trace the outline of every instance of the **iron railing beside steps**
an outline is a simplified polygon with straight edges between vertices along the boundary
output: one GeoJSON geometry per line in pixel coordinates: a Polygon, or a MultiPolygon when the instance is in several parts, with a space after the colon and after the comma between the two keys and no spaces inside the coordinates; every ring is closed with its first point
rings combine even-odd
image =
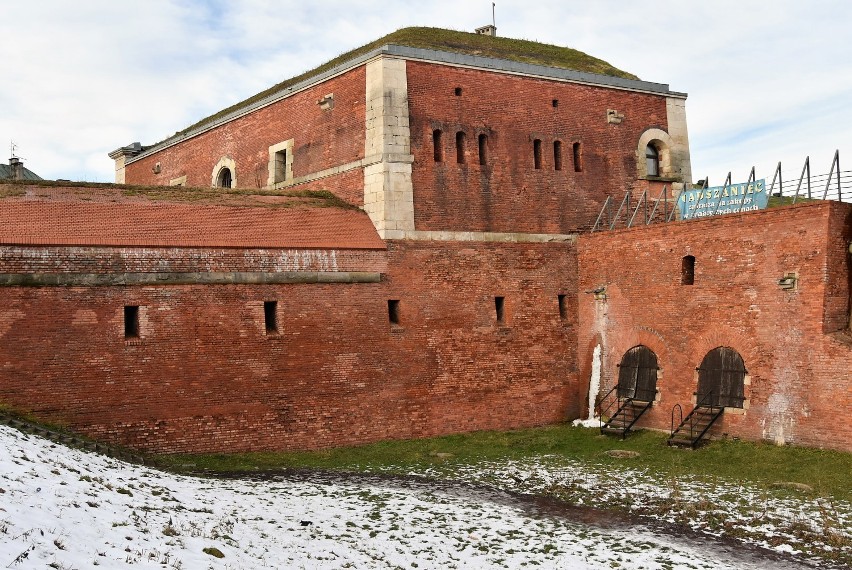
{"type": "Polygon", "coordinates": [[[600,428],[601,434],[612,434],[619,435],[624,439],[645,412],[652,407],[656,395],[656,391],[633,388],[628,390],[616,385],[602,398],[599,408],[600,428]]]}
{"type": "Polygon", "coordinates": [[[670,432],[670,436],[667,441],[668,446],[688,446],[694,449],[703,441],[711,426],[722,416],[725,408],[714,401],[714,393],[711,391],[697,398],[697,404],[686,417],[682,419],[677,427],[674,426],[675,409],[679,409],[682,418],[682,409],[677,403],[672,410],[672,420],[670,432]]]}

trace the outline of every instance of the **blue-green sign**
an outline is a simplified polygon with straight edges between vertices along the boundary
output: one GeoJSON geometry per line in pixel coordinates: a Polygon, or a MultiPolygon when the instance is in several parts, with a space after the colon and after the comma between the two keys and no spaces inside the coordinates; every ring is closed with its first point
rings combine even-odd
{"type": "Polygon", "coordinates": [[[691,219],[723,214],[765,209],[768,201],[765,185],[765,178],[749,183],[744,183],[701,189],[683,190],[679,196],[678,203],[681,219],[691,219]]]}

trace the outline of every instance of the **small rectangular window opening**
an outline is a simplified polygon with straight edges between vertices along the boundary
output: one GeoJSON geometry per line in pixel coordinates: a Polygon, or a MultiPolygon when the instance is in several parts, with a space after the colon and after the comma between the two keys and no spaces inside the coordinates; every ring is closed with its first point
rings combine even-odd
{"type": "Polygon", "coordinates": [[[285,181],[286,177],[287,151],[286,150],[277,151],[274,157],[275,161],[274,170],[275,168],[274,179],[275,183],[279,183],[285,181]]]}
{"type": "Polygon", "coordinates": [[[565,320],[567,319],[567,310],[566,295],[562,294],[558,294],[558,306],[560,319],[565,320]]]}
{"type": "Polygon", "coordinates": [[[583,170],[582,159],[581,147],[581,143],[575,142],[573,145],[573,152],[574,172],[580,172],[583,170]]]}
{"type": "Polygon", "coordinates": [[[478,138],[479,160],[479,165],[487,165],[487,141],[488,137],[484,134],[480,134],[478,138]]]}
{"type": "Polygon", "coordinates": [[[277,314],[277,301],[264,301],[264,313],[265,329],[267,333],[278,333],[277,314]]]}
{"type": "Polygon", "coordinates": [[[562,171],[562,145],[561,141],[556,140],[558,141],[554,141],[554,169],[558,171],[562,171]]]}
{"type": "Polygon", "coordinates": [[[694,285],[695,257],[690,255],[688,255],[683,257],[682,261],[681,284],[684,285],[694,285]]]}
{"type": "Polygon", "coordinates": [[[434,160],[436,162],[443,162],[442,130],[437,129],[433,131],[433,138],[434,160]]]}
{"type": "Polygon", "coordinates": [[[500,296],[494,297],[495,301],[496,320],[498,324],[502,324],[505,322],[504,301],[504,297],[500,296]]]}
{"type": "Polygon", "coordinates": [[[552,102],[552,107],[556,108],[556,106],[557,108],[559,103],[558,99],[553,99],[552,102]]]}
{"type": "Polygon", "coordinates": [[[541,140],[535,138],[534,143],[534,169],[541,169],[542,165],[541,146],[541,140]]]}
{"type": "Polygon", "coordinates": [[[460,87],[456,87],[454,91],[455,96],[461,96],[462,94],[462,88],[460,87]]]}
{"type": "Polygon", "coordinates": [[[388,300],[388,314],[389,322],[393,325],[400,325],[399,300],[388,300]]]}
{"type": "Polygon", "coordinates": [[[124,334],[125,338],[139,338],[140,327],[139,326],[139,306],[124,306],[124,334]]]}

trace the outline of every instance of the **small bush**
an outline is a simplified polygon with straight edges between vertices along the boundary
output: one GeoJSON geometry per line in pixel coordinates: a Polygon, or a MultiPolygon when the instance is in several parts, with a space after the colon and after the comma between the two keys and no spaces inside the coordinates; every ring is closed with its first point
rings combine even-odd
{"type": "Polygon", "coordinates": [[[166,525],[162,530],[162,534],[168,536],[177,536],[180,534],[179,533],[174,527],[170,525],[166,525]]]}
{"type": "Polygon", "coordinates": [[[217,558],[224,558],[224,555],[218,548],[214,547],[207,547],[203,549],[204,553],[217,558]]]}

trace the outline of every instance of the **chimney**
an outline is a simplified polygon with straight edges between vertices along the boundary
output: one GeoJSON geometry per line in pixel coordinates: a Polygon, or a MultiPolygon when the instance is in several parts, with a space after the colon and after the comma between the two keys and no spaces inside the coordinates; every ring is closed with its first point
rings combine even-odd
{"type": "Polygon", "coordinates": [[[20,159],[16,157],[11,157],[9,161],[11,173],[11,179],[16,180],[24,180],[24,169],[23,164],[20,159]]]}
{"type": "Polygon", "coordinates": [[[497,35],[497,30],[496,26],[492,25],[487,25],[475,29],[475,33],[480,35],[484,35],[496,37],[497,35]]]}

